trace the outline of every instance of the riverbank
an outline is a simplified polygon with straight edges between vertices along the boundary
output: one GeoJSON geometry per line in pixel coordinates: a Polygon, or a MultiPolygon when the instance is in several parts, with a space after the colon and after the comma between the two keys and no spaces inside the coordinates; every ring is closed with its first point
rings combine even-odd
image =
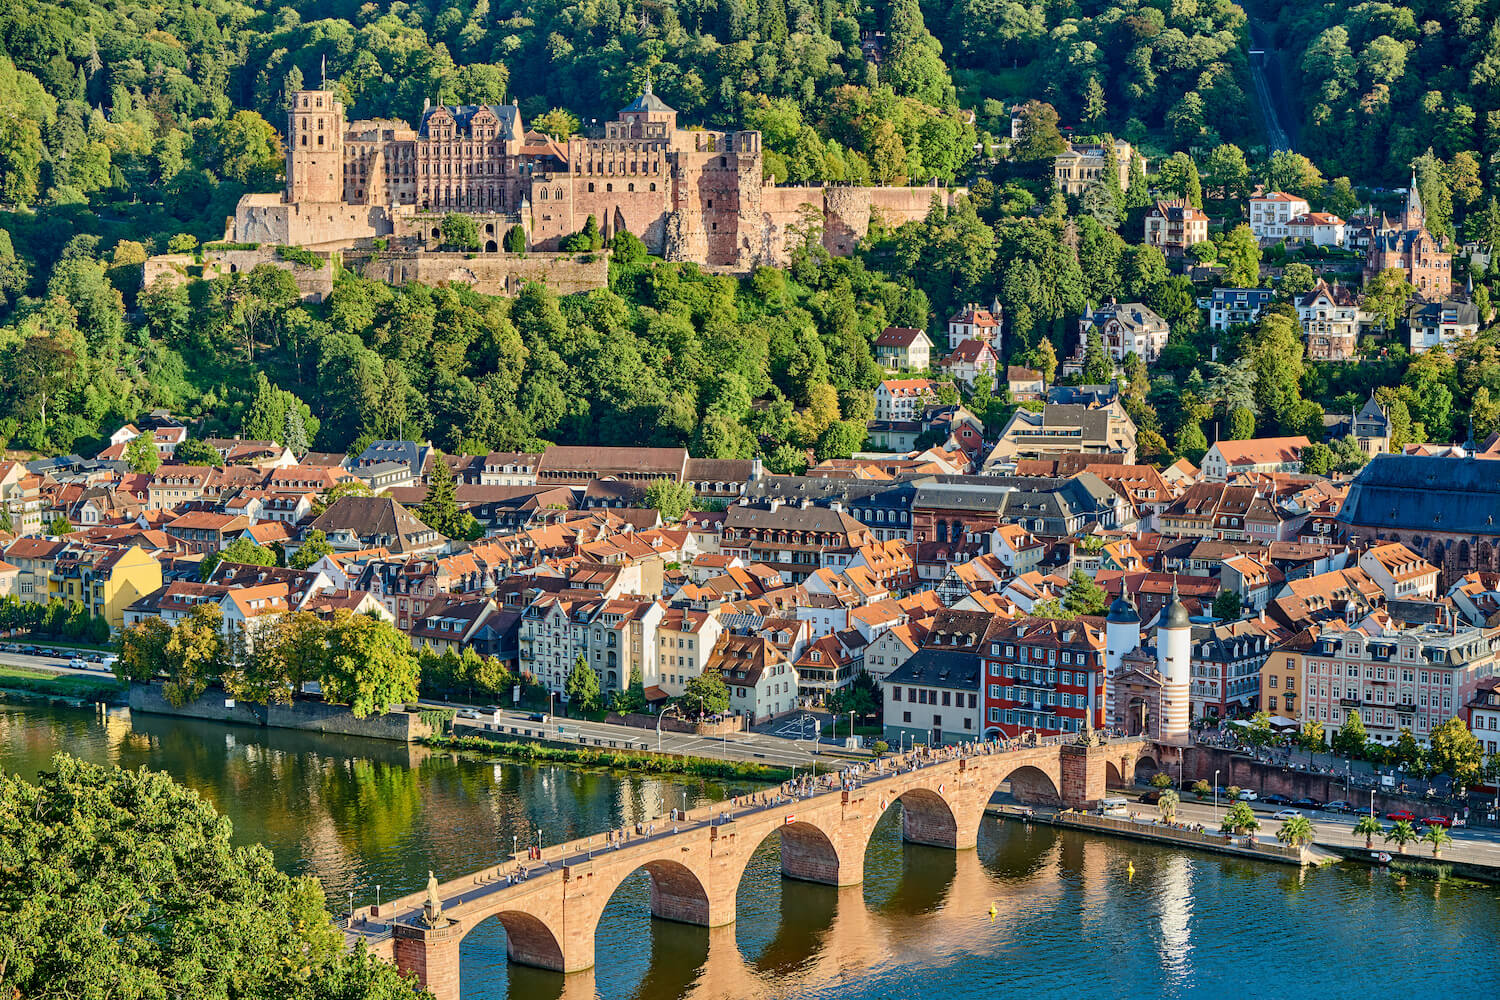
{"type": "Polygon", "coordinates": [[[1301,867],[1309,865],[1319,866],[1335,862],[1339,858],[1316,847],[1290,847],[1274,841],[1266,842],[1258,838],[1227,836],[1203,830],[1067,810],[1060,811],[998,806],[990,806],[987,813],[1012,820],[1044,822],[1054,826],[1224,854],[1301,867]]]}
{"type": "Polygon", "coordinates": [[[470,751],[528,764],[561,764],[655,775],[673,774],[715,779],[755,781],[777,784],[790,779],[794,769],[741,761],[720,760],[623,749],[595,749],[554,745],[533,739],[509,739],[498,733],[482,736],[433,736],[420,741],[425,745],[436,749],[470,751]]]}
{"type": "Polygon", "coordinates": [[[126,686],[111,677],[65,674],[0,663],[0,697],[11,696],[29,699],[55,699],[64,704],[85,705],[102,701],[112,705],[126,704],[126,686]]]}

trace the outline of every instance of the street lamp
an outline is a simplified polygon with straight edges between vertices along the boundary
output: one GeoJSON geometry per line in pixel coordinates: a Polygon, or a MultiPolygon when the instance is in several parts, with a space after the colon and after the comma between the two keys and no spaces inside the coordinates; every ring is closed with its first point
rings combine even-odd
{"type": "Polygon", "coordinates": [[[662,752],[662,719],[666,713],[677,711],[677,706],[670,704],[662,709],[658,716],[657,735],[658,733],[658,753],[662,752]]]}
{"type": "Polygon", "coordinates": [[[1218,804],[1218,791],[1219,787],[1218,782],[1220,771],[1216,770],[1214,773],[1214,817],[1215,821],[1219,821],[1218,804]]]}

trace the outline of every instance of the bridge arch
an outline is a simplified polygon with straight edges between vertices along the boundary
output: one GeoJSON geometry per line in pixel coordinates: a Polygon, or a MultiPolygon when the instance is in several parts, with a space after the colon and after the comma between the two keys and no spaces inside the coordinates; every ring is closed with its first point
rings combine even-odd
{"type": "Polygon", "coordinates": [[[844,863],[837,846],[825,831],[818,826],[806,821],[792,821],[779,826],[781,863],[782,872],[788,878],[837,886],[849,883],[849,865],[844,863]]]}
{"type": "Polygon", "coordinates": [[[1060,775],[1052,774],[1033,763],[1023,763],[1007,771],[995,784],[996,790],[1001,783],[1009,782],[1012,796],[1019,801],[1032,804],[1059,805],[1063,802],[1059,788],[1060,775]]]}
{"type": "Polygon", "coordinates": [[[464,931],[465,936],[493,917],[505,930],[507,957],[512,963],[559,972],[568,971],[565,961],[560,937],[548,923],[538,915],[521,910],[505,909],[486,915],[470,924],[464,931]]]}
{"type": "Polygon", "coordinates": [[[1113,761],[1107,761],[1105,766],[1106,776],[1106,787],[1110,787],[1117,788],[1126,786],[1127,783],[1121,770],[1113,761]]]}
{"type": "Polygon", "coordinates": [[[1161,769],[1154,757],[1149,754],[1141,754],[1134,764],[1133,771],[1133,777],[1135,781],[1148,780],[1161,769]]]}

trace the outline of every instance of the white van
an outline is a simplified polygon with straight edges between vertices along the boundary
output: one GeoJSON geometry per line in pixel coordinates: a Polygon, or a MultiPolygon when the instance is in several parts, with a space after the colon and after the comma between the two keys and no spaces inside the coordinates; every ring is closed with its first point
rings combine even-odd
{"type": "Polygon", "coordinates": [[[1128,817],[1129,813],[1127,799],[1123,797],[1107,797],[1100,800],[1098,809],[1100,814],[1106,816],[1128,817]]]}

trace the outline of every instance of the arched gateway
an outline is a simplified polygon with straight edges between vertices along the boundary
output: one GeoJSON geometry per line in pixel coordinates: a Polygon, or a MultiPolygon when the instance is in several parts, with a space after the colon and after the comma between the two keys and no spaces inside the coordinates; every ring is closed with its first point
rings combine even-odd
{"type": "Polygon", "coordinates": [[[880,818],[899,802],[905,840],[958,850],[974,848],[986,804],[1003,784],[1022,800],[1089,808],[1105,795],[1106,773],[1135,774],[1136,763],[1155,749],[1140,739],[1009,748],[986,744],[922,758],[910,755],[873,764],[858,775],[833,776],[805,795],[781,796],[773,792],[695,810],[673,821],[656,821],[654,833],[610,844],[602,835],[548,848],[541,860],[509,863],[436,886],[437,907],[423,892],[357,911],[345,933],[350,941],[365,940],[374,952],[411,971],[438,1000],[459,1000],[459,944],[472,929],[493,916],[505,926],[510,961],[566,973],[593,966],[595,930],[609,901],[624,880],[643,868],[651,878],[651,913],[658,918],[707,927],[733,924],[739,883],[752,855],[769,836],[779,836],[784,876],[842,887],[863,882],[865,849],[880,818]]]}

